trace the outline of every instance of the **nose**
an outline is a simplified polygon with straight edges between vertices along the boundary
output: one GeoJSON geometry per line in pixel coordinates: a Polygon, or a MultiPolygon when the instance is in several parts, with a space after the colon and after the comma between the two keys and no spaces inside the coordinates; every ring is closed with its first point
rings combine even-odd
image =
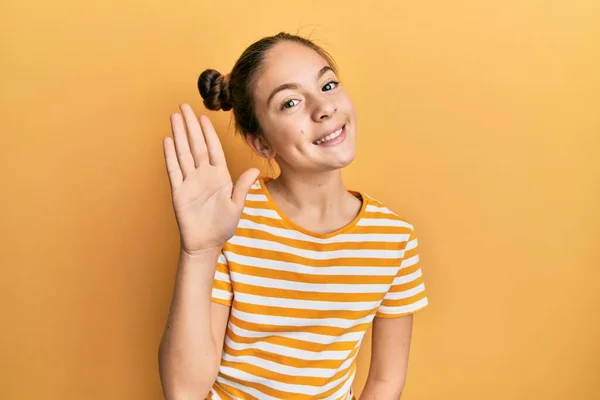
{"type": "Polygon", "coordinates": [[[325,97],[321,97],[315,100],[316,103],[314,109],[313,118],[317,121],[321,121],[330,119],[334,115],[337,110],[337,106],[332,100],[325,97]]]}

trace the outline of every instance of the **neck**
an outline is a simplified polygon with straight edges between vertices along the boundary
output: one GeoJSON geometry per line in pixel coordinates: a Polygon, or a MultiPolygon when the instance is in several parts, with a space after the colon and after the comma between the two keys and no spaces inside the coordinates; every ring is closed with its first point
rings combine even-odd
{"type": "Polygon", "coordinates": [[[281,174],[269,184],[269,190],[276,195],[290,206],[298,210],[311,210],[325,213],[333,207],[340,206],[346,202],[349,194],[344,185],[341,178],[341,170],[337,170],[320,173],[301,174],[282,170],[281,174]]]}

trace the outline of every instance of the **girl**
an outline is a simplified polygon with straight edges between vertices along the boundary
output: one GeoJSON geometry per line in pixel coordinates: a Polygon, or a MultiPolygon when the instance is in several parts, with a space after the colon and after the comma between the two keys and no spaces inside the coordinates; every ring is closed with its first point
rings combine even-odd
{"type": "Polygon", "coordinates": [[[209,69],[200,74],[198,86],[206,107],[212,110],[233,110],[237,129],[258,155],[277,162],[281,172],[276,179],[260,178],[258,169],[248,169],[233,186],[218,136],[206,115],[197,119],[189,104],[180,105],[182,114],[171,114],[173,138],[164,138],[164,150],[175,212],[181,236],[181,250],[171,308],[159,351],[160,376],[166,399],[354,399],[352,388],[358,350],[367,328],[373,324],[372,355],[369,375],[361,399],[399,399],[404,385],[412,326],[412,314],[427,305],[413,226],[364,192],[345,189],[340,173],[355,157],[356,117],[352,102],[339,80],[336,67],[330,56],[313,42],[294,35],[282,33],[261,39],[245,50],[228,76],[209,69]]]}

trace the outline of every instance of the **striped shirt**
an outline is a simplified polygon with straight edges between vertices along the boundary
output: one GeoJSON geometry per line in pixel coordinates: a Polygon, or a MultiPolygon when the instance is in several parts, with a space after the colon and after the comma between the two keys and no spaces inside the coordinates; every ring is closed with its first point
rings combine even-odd
{"type": "Polygon", "coordinates": [[[273,200],[265,185],[266,180],[259,178],[252,187],[246,199],[244,210],[234,236],[225,244],[218,260],[213,287],[212,300],[231,307],[220,368],[216,381],[207,398],[214,399],[353,399],[352,384],[356,369],[356,356],[363,338],[374,317],[391,318],[410,314],[428,305],[413,226],[365,193],[349,191],[363,201],[360,212],[348,225],[334,232],[326,234],[313,233],[297,225],[284,215],[273,200]]]}

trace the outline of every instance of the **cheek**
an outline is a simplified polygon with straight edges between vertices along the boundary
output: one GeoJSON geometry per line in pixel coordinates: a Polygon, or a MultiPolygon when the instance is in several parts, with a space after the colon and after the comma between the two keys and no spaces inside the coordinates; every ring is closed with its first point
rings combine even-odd
{"type": "Polygon", "coordinates": [[[354,115],[354,105],[350,96],[344,91],[340,94],[338,106],[341,109],[346,113],[350,115],[354,115]]]}
{"type": "Polygon", "coordinates": [[[286,121],[285,125],[281,127],[281,137],[285,138],[286,142],[291,143],[296,143],[304,141],[309,134],[310,136],[310,127],[304,119],[300,118],[293,118],[288,121],[286,121]]]}
{"type": "Polygon", "coordinates": [[[298,121],[290,121],[283,124],[279,125],[277,130],[274,133],[272,142],[275,149],[281,154],[289,152],[291,148],[297,147],[307,140],[306,139],[310,133],[309,127],[305,124],[298,121]]]}
{"type": "Polygon", "coordinates": [[[354,105],[350,97],[346,96],[344,100],[344,107],[349,115],[355,116],[354,115],[354,105]]]}
{"type": "Polygon", "coordinates": [[[312,136],[312,120],[302,113],[298,112],[293,115],[288,115],[281,117],[270,116],[266,121],[265,127],[268,127],[268,132],[265,132],[265,135],[276,152],[280,154],[289,154],[295,151],[291,149],[305,146],[308,138],[312,136]]]}

